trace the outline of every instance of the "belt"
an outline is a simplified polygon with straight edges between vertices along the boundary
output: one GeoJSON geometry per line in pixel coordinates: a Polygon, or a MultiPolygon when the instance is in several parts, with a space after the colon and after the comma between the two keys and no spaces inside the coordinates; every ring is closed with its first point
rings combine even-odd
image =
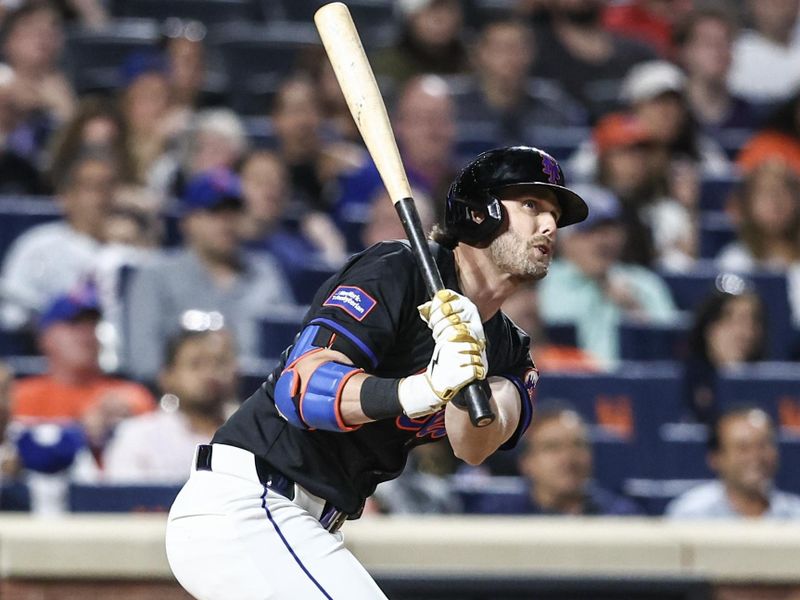
{"type": "Polygon", "coordinates": [[[199,445],[196,450],[194,465],[197,471],[210,471],[229,474],[262,484],[271,490],[285,497],[306,510],[329,532],[334,533],[342,526],[348,515],[325,500],[310,493],[303,487],[281,473],[263,459],[246,450],[224,444],[215,444],[211,445],[199,445]]]}

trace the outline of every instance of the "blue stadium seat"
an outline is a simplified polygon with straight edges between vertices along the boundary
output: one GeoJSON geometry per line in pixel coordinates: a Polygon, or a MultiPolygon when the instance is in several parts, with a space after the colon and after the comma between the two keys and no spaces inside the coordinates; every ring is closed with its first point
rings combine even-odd
{"type": "Polygon", "coordinates": [[[595,458],[595,475],[602,485],[619,491],[627,478],[673,478],[674,455],[684,455],[685,447],[664,435],[663,426],[670,423],[677,424],[684,422],[687,416],[683,395],[682,370],[673,363],[625,363],[616,373],[600,374],[552,374],[541,378],[537,386],[537,397],[541,399],[553,398],[566,400],[573,404],[592,427],[595,458]]]}
{"type": "Polygon", "coordinates": [[[27,483],[21,479],[11,479],[0,483],[0,511],[29,512],[31,509],[31,503],[30,492],[27,483]]]}
{"type": "Polygon", "coordinates": [[[62,215],[60,206],[50,198],[23,196],[0,196],[0,261],[4,258],[7,251],[17,237],[31,227],[60,219],[62,215]]]}
{"type": "MultiPolygon", "coordinates": [[[[760,271],[741,275],[746,279],[752,282],[766,308],[767,325],[768,357],[773,360],[782,360],[789,357],[793,341],[793,332],[790,326],[791,318],[786,276],[781,273],[760,271]]],[[[692,272],[682,273],[666,271],[659,272],[670,289],[677,306],[680,310],[694,311],[715,288],[715,283],[719,277],[726,276],[710,261],[699,261],[697,267],[692,272]]]]}
{"type": "Polygon", "coordinates": [[[120,68],[127,56],[134,51],[142,51],[155,48],[160,35],[157,22],[145,19],[114,19],[100,29],[90,28],[73,28],[68,31],[64,62],[68,75],[79,94],[94,92],[109,93],[121,85],[120,68]]]}
{"type": "Polygon", "coordinates": [[[725,209],[729,197],[734,187],[738,183],[739,178],[735,176],[727,176],[729,177],[710,178],[706,178],[701,181],[699,207],[702,212],[711,211],[721,211],[725,209]]]}
{"type": "Polygon", "coordinates": [[[678,322],[669,324],[642,323],[634,321],[624,321],[619,325],[620,348],[620,355],[622,360],[679,360],[685,356],[690,317],[684,314],[678,322]]]}
{"type": "MultiPolygon", "coordinates": [[[[568,346],[577,347],[577,328],[575,324],[571,322],[559,323],[552,322],[545,325],[545,337],[550,343],[561,346],[568,346]]],[[[537,340],[533,340],[534,345],[537,340]]]]}
{"type": "Polygon", "coordinates": [[[231,22],[246,22],[260,19],[262,15],[259,3],[253,0],[126,0],[116,2],[115,10],[119,16],[148,18],[163,21],[171,17],[200,21],[207,25],[231,22]]]}
{"type": "Polygon", "coordinates": [[[301,53],[320,43],[314,26],[309,22],[304,24],[274,23],[267,26],[257,26],[242,24],[231,24],[217,28],[213,32],[212,39],[221,56],[225,70],[232,84],[230,91],[233,110],[248,115],[260,115],[266,113],[281,81],[293,70],[301,53]]]}
{"type": "Polygon", "coordinates": [[[287,347],[293,344],[296,335],[301,329],[305,308],[295,310],[287,309],[281,310],[280,314],[274,314],[260,320],[259,326],[260,346],[260,355],[266,359],[277,359],[287,347]]]}
{"type": "Polygon", "coordinates": [[[182,486],[178,485],[89,485],[72,483],[68,491],[68,504],[70,512],[167,512],[175,499],[182,486]]]}
{"type": "Polygon", "coordinates": [[[704,259],[712,259],[716,257],[724,247],[737,240],[737,233],[735,227],[727,213],[719,211],[711,211],[700,214],[699,243],[700,241],[700,257],[704,259]]]}
{"type": "Polygon", "coordinates": [[[781,467],[777,479],[778,486],[800,494],[800,412],[800,363],[761,363],[746,365],[723,374],[720,378],[717,389],[717,396],[720,407],[724,408],[743,403],[759,405],[771,415],[777,425],[781,456],[781,467]]]}
{"type": "Polygon", "coordinates": [[[303,268],[295,270],[293,274],[289,277],[290,284],[295,298],[295,302],[300,305],[310,305],[316,293],[326,280],[330,278],[336,271],[330,267],[322,265],[308,265],[303,268]]]}

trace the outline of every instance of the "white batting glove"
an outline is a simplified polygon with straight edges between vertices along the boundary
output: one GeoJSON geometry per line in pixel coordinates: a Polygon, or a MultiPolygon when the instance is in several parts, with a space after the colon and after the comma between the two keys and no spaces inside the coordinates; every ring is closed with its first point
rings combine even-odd
{"type": "Polygon", "coordinates": [[[466,297],[446,288],[437,292],[433,299],[418,307],[421,316],[431,329],[433,337],[435,342],[440,342],[443,334],[449,326],[462,324],[466,326],[470,334],[477,340],[485,343],[485,335],[480,315],[474,303],[466,297]]]}
{"type": "Polygon", "coordinates": [[[485,356],[485,345],[472,337],[463,325],[446,327],[445,336],[454,339],[441,341],[435,345],[433,354],[425,373],[414,375],[401,380],[398,389],[399,401],[406,415],[415,418],[430,414],[438,410],[449,401],[466,385],[475,380],[481,380],[486,377],[487,367],[485,356]]]}

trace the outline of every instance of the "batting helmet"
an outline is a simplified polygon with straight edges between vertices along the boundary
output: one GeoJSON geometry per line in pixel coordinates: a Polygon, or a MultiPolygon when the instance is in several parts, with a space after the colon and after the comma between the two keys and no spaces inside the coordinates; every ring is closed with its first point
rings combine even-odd
{"type": "Polygon", "coordinates": [[[588,207],[580,196],[565,186],[563,173],[557,161],[544,151],[529,146],[515,146],[490,150],[481,154],[463,169],[449,188],[445,211],[445,229],[461,241],[472,244],[491,239],[503,222],[505,213],[499,200],[495,194],[499,188],[521,185],[535,185],[551,189],[557,197],[562,212],[556,226],[562,227],[582,221],[588,216],[588,207]],[[477,210],[485,215],[482,220],[476,221],[472,213],[477,210]]]}

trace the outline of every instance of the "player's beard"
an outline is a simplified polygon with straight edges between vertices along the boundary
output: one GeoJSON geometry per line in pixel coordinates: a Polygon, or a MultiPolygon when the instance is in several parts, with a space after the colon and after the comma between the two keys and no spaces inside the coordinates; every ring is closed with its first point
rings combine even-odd
{"type": "Polygon", "coordinates": [[[552,249],[552,245],[546,237],[538,235],[526,240],[514,232],[510,231],[505,231],[491,242],[489,248],[492,259],[498,269],[522,281],[537,281],[546,276],[550,262],[550,254],[542,256],[534,256],[534,249],[536,245],[543,244],[552,249]]]}

